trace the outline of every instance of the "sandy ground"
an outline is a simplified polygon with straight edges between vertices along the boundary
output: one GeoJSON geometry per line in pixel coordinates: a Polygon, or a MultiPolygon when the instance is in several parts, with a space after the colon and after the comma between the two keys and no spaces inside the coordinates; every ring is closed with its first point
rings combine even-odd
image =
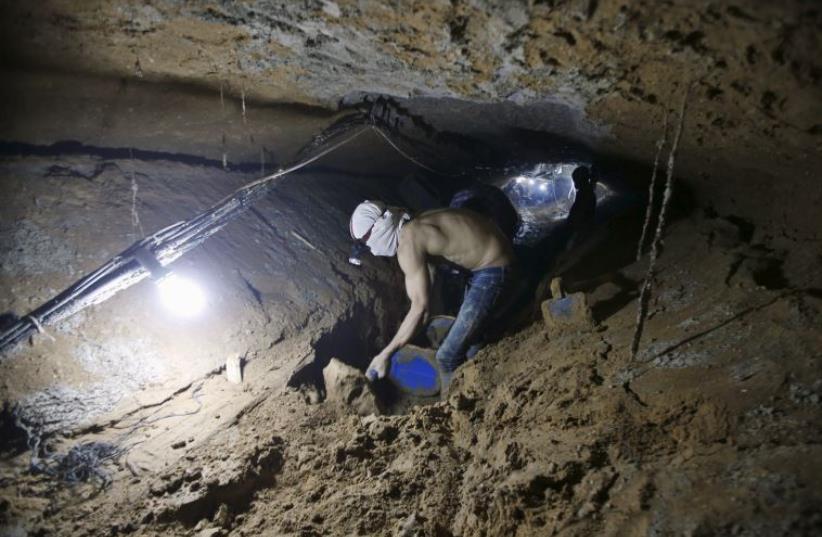
{"type": "Polygon", "coordinates": [[[383,177],[361,176],[355,191],[324,174],[234,225],[194,254],[186,268],[212,275],[218,314],[195,330],[157,317],[149,296],[136,288],[78,318],[2,366],[0,390],[5,402],[45,393],[35,406],[75,432],[50,436],[46,446],[58,454],[90,440],[112,443],[124,449],[103,467],[105,480],[70,486],[26,472],[30,460],[22,438],[4,412],[0,496],[0,532],[10,535],[593,535],[818,535],[822,530],[820,401],[822,394],[820,199],[819,9],[811,2],[634,2],[608,1],[398,3],[351,1],[287,4],[276,10],[256,1],[210,5],[159,1],[139,6],[121,2],[66,2],[4,3],[1,66],[13,81],[2,88],[1,140],[43,145],[62,140],[164,152],[165,161],[68,157],[2,161],[0,311],[25,311],[142,235],[131,214],[136,177],[142,226],[155,229],[189,215],[251,177],[218,165],[273,162],[300,145],[328,117],[318,110],[293,132],[274,122],[292,115],[265,107],[274,100],[335,107],[367,93],[469,99],[416,101],[438,130],[478,134],[503,124],[532,142],[509,150],[512,159],[551,144],[542,133],[559,131],[622,157],[650,163],[666,111],[674,111],[693,82],[677,168],[698,210],[670,227],[639,360],[627,357],[643,263],[634,264],[631,227],[567,275],[569,285],[588,294],[598,326],[548,340],[539,318],[483,352],[459,374],[448,400],[399,415],[361,418],[322,401],[322,390],[286,386],[294,368],[335,355],[354,362],[385,332],[403,303],[387,264],[371,264],[359,272],[346,265],[345,213],[383,177]],[[237,347],[249,358],[243,386],[227,384],[220,366],[237,347]],[[91,84],[53,70],[116,77],[91,84]],[[209,160],[198,164],[175,161],[175,150],[209,160]],[[187,84],[152,89],[140,81],[187,84]]]}
{"type": "MultiPolygon", "coordinates": [[[[197,413],[127,429],[128,454],[106,468],[113,483],[101,492],[92,484],[58,488],[49,478],[23,475],[27,456],[21,455],[3,471],[3,516],[35,533],[66,535],[132,534],[155,535],[816,535],[822,527],[821,407],[822,403],[822,336],[820,332],[822,260],[805,245],[782,238],[765,245],[749,229],[723,217],[698,213],[673,225],[667,238],[645,336],[637,361],[631,361],[627,350],[634,325],[636,285],[644,271],[644,261],[603,273],[592,257],[568,284],[588,293],[597,327],[548,340],[540,321],[483,350],[457,377],[447,401],[414,409],[406,415],[357,417],[308,393],[269,382],[273,371],[258,370],[246,387],[230,386],[219,373],[205,379],[197,394],[191,388],[131,419],[190,411],[202,405],[197,413]]],[[[60,450],[81,441],[118,439],[124,430],[106,427],[92,434],[53,440],[60,450]]],[[[614,244],[609,253],[616,258],[622,246],[614,244]]]]}

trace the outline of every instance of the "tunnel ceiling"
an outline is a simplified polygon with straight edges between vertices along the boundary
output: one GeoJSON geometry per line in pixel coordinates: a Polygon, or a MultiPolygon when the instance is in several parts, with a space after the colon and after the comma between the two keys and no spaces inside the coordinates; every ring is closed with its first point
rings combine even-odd
{"type": "Polygon", "coordinates": [[[445,97],[488,103],[504,101],[527,105],[558,101],[583,114],[599,128],[592,132],[568,132],[602,148],[648,162],[662,127],[664,111],[677,109],[687,86],[692,83],[687,134],[682,143],[680,170],[710,184],[735,169],[734,189],[751,183],[771,197],[765,186],[779,178],[795,198],[809,172],[819,164],[822,127],[819,39],[822,15],[816,1],[791,0],[769,3],[753,0],[702,2],[615,1],[611,0],[378,2],[359,0],[280,2],[253,0],[239,2],[115,1],[51,1],[3,3],[3,61],[6,69],[42,69],[116,76],[128,80],[184,82],[264,102],[291,102],[333,108],[372,92],[402,97],[445,97]]]}

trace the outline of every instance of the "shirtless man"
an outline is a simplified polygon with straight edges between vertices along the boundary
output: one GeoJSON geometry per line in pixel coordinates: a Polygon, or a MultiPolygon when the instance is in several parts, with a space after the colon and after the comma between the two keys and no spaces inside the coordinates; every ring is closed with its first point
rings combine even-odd
{"type": "Polygon", "coordinates": [[[397,255],[400,267],[404,273],[406,290],[411,302],[410,308],[392,340],[370,363],[367,374],[370,379],[382,378],[386,375],[391,355],[410,340],[428,316],[430,285],[429,264],[443,259],[471,271],[472,275],[459,314],[437,353],[437,358],[440,368],[442,392],[446,391],[453,373],[466,359],[466,352],[479,336],[479,331],[500,298],[510,278],[514,257],[511,243],[491,220],[475,212],[465,209],[442,209],[427,211],[413,218],[403,208],[389,207],[378,201],[365,201],[356,208],[351,218],[350,231],[353,238],[366,244],[374,255],[385,256],[397,255]]]}

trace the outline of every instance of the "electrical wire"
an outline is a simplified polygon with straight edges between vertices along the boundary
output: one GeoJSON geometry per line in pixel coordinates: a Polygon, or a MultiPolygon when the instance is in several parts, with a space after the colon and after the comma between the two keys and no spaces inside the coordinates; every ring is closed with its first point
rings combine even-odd
{"type": "Polygon", "coordinates": [[[104,467],[107,462],[111,461],[116,463],[125,457],[128,466],[127,455],[133,448],[145,442],[141,440],[126,445],[134,433],[143,428],[163,420],[178,417],[189,417],[202,411],[201,391],[205,381],[200,381],[192,390],[191,397],[197,405],[195,409],[184,412],[174,412],[159,416],[148,415],[127,426],[111,426],[111,429],[126,430],[112,441],[95,441],[85,442],[72,446],[66,453],[43,453],[43,434],[37,425],[30,424],[21,416],[19,405],[13,412],[16,426],[25,432],[30,453],[29,471],[36,474],[43,474],[70,485],[74,485],[95,479],[99,481],[101,490],[111,484],[111,477],[104,467]]]}
{"type": "Polygon", "coordinates": [[[655,233],[651,243],[651,249],[649,261],[644,281],[640,291],[635,330],[632,340],[630,350],[632,360],[636,359],[647,316],[647,312],[651,294],[653,289],[656,262],[658,258],[662,241],[662,235],[666,222],[667,213],[673,193],[675,159],[684,127],[686,108],[693,84],[689,82],[680,108],[678,121],[668,157],[666,181],[665,188],[659,211],[655,233]]]}
{"type": "Polygon", "coordinates": [[[380,136],[394,149],[402,156],[411,162],[424,169],[433,173],[440,175],[455,177],[461,174],[453,174],[432,168],[421,162],[405,152],[397,145],[376,125],[372,125],[373,130],[380,136]]]}
{"type": "Polygon", "coordinates": [[[350,142],[372,127],[364,126],[359,130],[326,148],[287,167],[244,186],[224,198],[202,213],[186,221],[178,222],[138,241],[100,267],[18,321],[0,336],[0,353],[4,354],[17,343],[47,325],[53,324],[87,307],[104,301],[114,294],[137,283],[150,275],[149,271],[136,259],[136,253],[141,250],[149,250],[164,267],[198,245],[218,231],[266,193],[275,181],[310,164],[350,142]]]}
{"type": "Polygon", "coordinates": [[[295,163],[241,187],[203,212],[188,220],[175,223],[138,241],[91,273],[73,284],[58,295],[20,319],[0,336],[0,360],[18,343],[36,331],[47,334],[44,327],[58,322],[89,306],[103,302],[116,293],[141,281],[151,274],[138,259],[137,252],[149,251],[161,266],[166,266],[216,233],[234,218],[241,214],[266,193],[277,180],[310,164],[349,143],[371,129],[404,158],[423,169],[439,175],[458,176],[428,166],[398,146],[379,125],[388,121],[383,117],[377,117],[373,109],[367,114],[353,114],[342,118],[320,134],[300,152],[295,163]],[[329,143],[336,137],[346,134],[356,127],[360,129],[336,142],[329,143]],[[302,154],[323,145],[328,146],[307,156],[302,154]]]}

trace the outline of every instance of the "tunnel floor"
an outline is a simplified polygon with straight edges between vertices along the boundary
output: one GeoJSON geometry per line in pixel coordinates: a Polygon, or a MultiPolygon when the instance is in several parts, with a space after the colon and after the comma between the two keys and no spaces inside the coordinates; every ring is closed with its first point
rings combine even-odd
{"type": "MultiPolygon", "coordinates": [[[[21,453],[2,474],[3,510],[19,516],[36,513],[29,526],[54,534],[215,535],[540,535],[649,535],[660,529],[683,534],[808,534],[819,528],[818,507],[822,458],[818,420],[822,384],[805,382],[819,373],[813,349],[822,348],[820,290],[810,285],[820,269],[799,249],[766,253],[734,219],[698,212],[672,226],[659,267],[657,289],[640,354],[633,362],[628,351],[634,325],[636,288],[645,271],[639,262],[572,284],[586,293],[599,323],[590,330],[548,339],[539,321],[482,350],[473,362],[460,369],[447,401],[414,408],[406,415],[357,417],[311,397],[310,393],[265,380],[278,371],[259,371],[259,386],[279,386],[250,392],[226,382],[218,372],[158,403],[144,417],[172,415],[140,430],[133,451],[106,469],[111,484],[57,485],[49,476],[23,474],[28,456],[21,453]]],[[[55,441],[56,450],[91,441],[111,441],[129,430],[126,420],[55,441]]]]}

